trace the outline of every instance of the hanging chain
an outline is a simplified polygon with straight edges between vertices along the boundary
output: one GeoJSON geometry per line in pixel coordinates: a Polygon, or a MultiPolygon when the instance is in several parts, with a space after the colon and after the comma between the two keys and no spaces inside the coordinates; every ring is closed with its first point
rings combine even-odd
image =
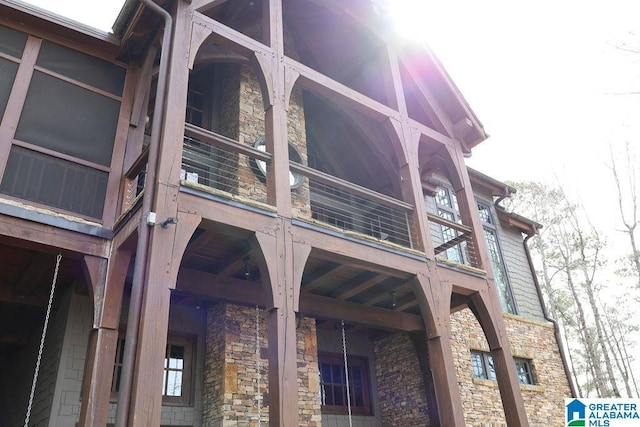
{"type": "Polygon", "coordinates": [[[348,370],[346,340],[344,319],[341,322],[342,341],[343,349],[344,365],[346,388],[347,400],[348,414],[349,426],[352,427],[352,415],[350,393],[350,386],[348,370]]]}
{"type": "Polygon", "coordinates": [[[257,379],[257,393],[256,397],[257,401],[258,425],[260,427],[261,425],[261,405],[262,397],[260,387],[261,387],[260,356],[260,339],[259,322],[260,310],[258,305],[256,305],[256,357],[257,379]]]}
{"type": "Polygon", "coordinates": [[[50,294],[48,302],[40,344],[37,357],[34,375],[25,419],[24,427],[28,427],[35,391],[39,371],[48,325],[57,279],[60,263],[63,255],[58,254],[56,258],[56,264],[53,276],[50,294]]]}

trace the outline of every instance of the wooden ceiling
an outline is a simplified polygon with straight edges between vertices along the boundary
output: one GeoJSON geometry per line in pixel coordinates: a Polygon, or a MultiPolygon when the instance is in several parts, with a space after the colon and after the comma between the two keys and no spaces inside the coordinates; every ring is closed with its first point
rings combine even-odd
{"type": "MultiPolygon", "coordinates": [[[[418,327],[420,310],[411,286],[412,276],[405,274],[367,267],[352,259],[344,259],[312,251],[305,267],[301,285],[300,312],[315,318],[339,320],[348,314],[351,325],[361,322],[364,326],[394,329],[393,319],[398,317],[399,326],[408,320],[411,327],[418,327]]],[[[249,243],[251,235],[226,228],[215,227],[198,229],[187,248],[178,278],[177,294],[183,294],[182,304],[210,304],[218,301],[233,302],[245,305],[265,305],[265,299],[259,265],[259,256],[253,252],[249,243]]]]}
{"type": "MultiPolygon", "coordinates": [[[[56,260],[56,254],[49,248],[23,245],[13,239],[1,238],[0,243],[0,358],[21,346],[27,345],[33,340],[39,340],[52,283],[56,260]]],[[[61,296],[73,285],[83,283],[84,277],[80,260],[66,255],[62,258],[57,278],[56,289],[54,297],[54,310],[58,305],[61,296]]]]}

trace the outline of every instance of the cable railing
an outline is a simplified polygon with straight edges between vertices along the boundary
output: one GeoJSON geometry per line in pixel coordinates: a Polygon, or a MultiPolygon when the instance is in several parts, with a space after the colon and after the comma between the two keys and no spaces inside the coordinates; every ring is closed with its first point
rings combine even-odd
{"type": "Polygon", "coordinates": [[[293,172],[303,175],[309,181],[311,215],[313,220],[347,231],[370,237],[379,241],[391,243],[405,247],[412,248],[415,240],[412,224],[413,207],[409,204],[297,163],[291,162],[290,167],[293,172]]]}
{"type": "MultiPolygon", "coordinates": [[[[300,175],[305,181],[301,188],[307,188],[308,182],[309,196],[308,202],[299,198],[306,191],[293,190],[294,204],[307,203],[311,213],[311,219],[360,236],[409,248],[413,248],[415,237],[412,225],[413,206],[390,197],[319,171],[296,162],[290,161],[290,170],[293,176],[300,175]]],[[[238,142],[208,130],[186,123],[182,157],[181,178],[185,182],[218,190],[234,195],[244,196],[255,201],[266,202],[266,187],[259,163],[269,163],[272,159],[272,154],[238,142]]]]}
{"type": "Polygon", "coordinates": [[[273,155],[186,122],[182,157],[181,180],[221,191],[236,196],[243,196],[257,201],[266,203],[266,188],[261,174],[257,168],[257,162],[270,162],[273,155]]]}
{"type": "Polygon", "coordinates": [[[480,265],[475,244],[473,240],[472,228],[463,224],[451,221],[438,215],[432,213],[428,213],[428,218],[431,223],[436,225],[437,229],[435,233],[432,227],[432,236],[434,243],[434,250],[436,257],[450,262],[477,267],[480,265]]]}

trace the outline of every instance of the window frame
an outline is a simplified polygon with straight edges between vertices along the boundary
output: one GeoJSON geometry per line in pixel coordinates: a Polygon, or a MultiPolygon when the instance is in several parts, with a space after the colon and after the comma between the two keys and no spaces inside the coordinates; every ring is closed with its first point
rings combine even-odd
{"type": "MultiPolygon", "coordinates": [[[[456,196],[452,189],[445,185],[438,185],[433,198],[436,209],[436,214],[441,217],[452,222],[460,222],[460,215],[456,196]],[[447,204],[441,204],[439,200],[441,190],[444,194],[447,204]]],[[[466,246],[465,242],[444,250],[444,255],[447,260],[461,264],[467,263],[466,246]]],[[[445,241],[445,233],[454,232],[453,238],[457,237],[458,232],[442,225],[439,225],[440,235],[443,243],[449,240],[448,235],[445,241]]],[[[438,255],[443,256],[442,253],[438,255]]]]}
{"type": "MultiPolygon", "coordinates": [[[[4,180],[6,173],[6,162],[13,147],[20,147],[48,157],[65,161],[107,173],[107,184],[102,205],[97,215],[89,214],[68,209],[58,205],[53,205],[41,200],[33,200],[9,193],[2,193],[5,197],[20,201],[26,200],[29,204],[58,212],[66,213],[76,218],[81,218],[109,225],[115,213],[115,207],[105,202],[111,198],[117,197],[119,189],[119,180],[114,180],[112,176],[118,176],[121,171],[121,165],[115,161],[124,151],[124,144],[118,139],[120,124],[122,117],[123,94],[115,94],[99,87],[75,78],[64,73],[59,73],[39,64],[40,52],[45,44],[57,45],[60,47],[89,57],[90,61],[101,60],[114,66],[114,70],[121,69],[123,76],[123,85],[128,77],[126,68],[110,59],[89,51],[25,33],[28,37],[22,51],[22,58],[11,89],[14,101],[11,106],[7,105],[4,118],[10,122],[15,122],[9,143],[0,148],[0,180],[4,180]],[[44,147],[39,144],[16,139],[25,109],[29,93],[32,88],[33,80],[36,75],[41,75],[55,79],[83,90],[88,94],[99,95],[116,102],[118,111],[114,128],[114,140],[110,142],[110,154],[106,165],[96,163],[74,155],[70,155],[44,147]],[[17,84],[18,81],[27,81],[27,84],[17,84]]],[[[16,62],[13,56],[5,53],[0,53],[0,57],[16,62]]],[[[24,30],[3,24],[3,27],[20,32],[24,30]]]]}
{"type": "Polygon", "coordinates": [[[480,200],[476,200],[478,214],[483,230],[483,234],[490,260],[492,269],[494,273],[494,278],[500,299],[501,306],[504,312],[516,315],[518,314],[518,309],[506,263],[505,262],[498,229],[495,223],[495,216],[493,213],[491,205],[480,200]],[[500,268],[500,272],[506,282],[504,292],[497,284],[495,279],[496,273],[496,268],[500,268]],[[488,234],[492,234],[495,240],[495,248],[498,265],[494,264],[494,257],[491,256],[491,251],[488,234]],[[480,213],[481,209],[485,209],[487,213],[487,217],[488,221],[483,220],[483,216],[480,213]],[[504,301],[503,298],[509,299],[504,301]]]}
{"type": "MultiPolygon", "coordinates": [[[[353,415],[368,416],[373,416],[373,408],[371,396],[371,386],[369,364],[368,358],[365,356],[353,355],[347,354],[347,363],[349,370],[349,375],[351,406],[351,411],[353,415]],[[358,366],[361,370],[362,382],[362,399],[363,403],[360,407],[355,405],[355,396],[353,392],[353,368],[358,366]]],[[[346,403],[346,383],[327,383],[332,387],[342,387],[345,392],[343,396],[345,403],[344,405],[325,405],[325,392],[323,391],[326,384],[323,380],[322,375],[322,364],[328,364],[332,366],[339,366],[343,380],[344,378],[344,355],[340,353],[318,352],[318,369],[321,404],[321,411],[323,414],[344,415],[348,415],[348,407],[346,403]]]]}
{"type": "MultiPolygon", "coordinates": [[[[167,337],[167,343],[165,351],[162,374],[163,378],[162,403],[163,406],[192,406],[193,402],[192,398],[194,386],[194,378],[196,346],[196,337],[191,335],[175,333],[169,333],[167,337]],[[181,396],[169,396],[165,394],[166,377],[168,372],[167,363],[167,355],[171,345],[180,346],[184,347],[184,368],[180,370],[182,374],[181,396]]],[[[120,376],[122,364],[121,360],[124,347],[125,335],[124,331],[120,331],[117,342],[111,388],[111,402],[117,402],[118,398],[118,391],[114,390],[116,382],[120,376]]],[[[171,369],[172,372],[177,369],[171,369]]]]}
{"type": "MultiPolygon", "coordinates": [[[[490,352],[472,349],[470,352],[471,356],[472,374],[474,379],[479,380],[497,381],[497,379],[492,356],[490,352]],[[476,367],[481,367],[482,369],[481,375],[477,375],[480,371],[476,367]]],[[[519,357],[513,357],[516,374],[518,378],[518,382],[522,385],[537,385],[536,377],[534,373],[534,369],[533,360],[519,357]],[[523,366],[524,370],[521,374],[520,368],[523,366]],[[521,381],[524,377],[520,375],[524,375],[525,381],[521,381]]]]}

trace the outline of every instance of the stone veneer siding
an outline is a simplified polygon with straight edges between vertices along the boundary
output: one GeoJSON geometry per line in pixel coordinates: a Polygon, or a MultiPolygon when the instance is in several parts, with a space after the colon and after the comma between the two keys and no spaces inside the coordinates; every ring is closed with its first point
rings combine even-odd
{"type": "MultiPolygon", "coordinates": [[[[535,385],[520,385],[530,426],[554,426],[563,424],[564,416],[564,398],[570,396],[570,391],[551,324],[528,320],[521,317],[505,314],[504,316],[513,356],[532,360],[535,385]]],[[[480,427],[488,427],[507,426],[497,381],[474,379],[470,355],[471,350],[489,351],[487,341],[479,324],[468,308],[453,314],[451,318],[452,347],[467,426],[480,427]]]]}
{"type": "MultiPolygon", "coordinates": [[[[258,140],[265,137],[265,114],[261,89],[253,69],[243,65],[239,70],[227,68],[222,79],[224,83],[221,105],[221,120],[219,130],[221,134],[245,144],[253,146],[258,140]]],[[[254,164],[248,157],[229,153],[224,156],[225,161],[229,166],[220,170],[228,170],[230,175],[224,179],[226,184],[220,188],[234,193],[243,198],[267,204],[267,192],[265,180],[254,164]],[[232,184],[235,179],[234,172],[237,166],[237,189],[232,184]]],[[[297,150],[305,165],[307,158],[306,135],[302,90],[296,87],[291,94],[287,117],[287,141],[297,150]]],[[[308,178],[301,186],[292,190],[292,200],[295,217],[310,218],[309,187],[308,178]]]]}
{"type": "Polygon", "coordinates": [[[376,376],[382,425],[389,426],[429,426],[427,398],[425,392],[423,376],[415,348],[409,336],[405,334],[394,334],[378,340],[374,342],[374,350],[376,357],[376,376]]]}
{"type": "MultiPolygon", "coordinates": [[[[258,390],[262,400],[260,410],[262,425],[268,425],[268,374],[266,312],[260,311],[258,328],[260,340],[259,378],[256,354],[256,308],[251,308],[219,303],[208,310],[205,360],[203,420],[203,426],[258,426],[258,390]]],[[[297,332],[298,408],[300,425],[313,427],[321,425],[316,332],[314,319],[303,318],[297,332]]]]}

